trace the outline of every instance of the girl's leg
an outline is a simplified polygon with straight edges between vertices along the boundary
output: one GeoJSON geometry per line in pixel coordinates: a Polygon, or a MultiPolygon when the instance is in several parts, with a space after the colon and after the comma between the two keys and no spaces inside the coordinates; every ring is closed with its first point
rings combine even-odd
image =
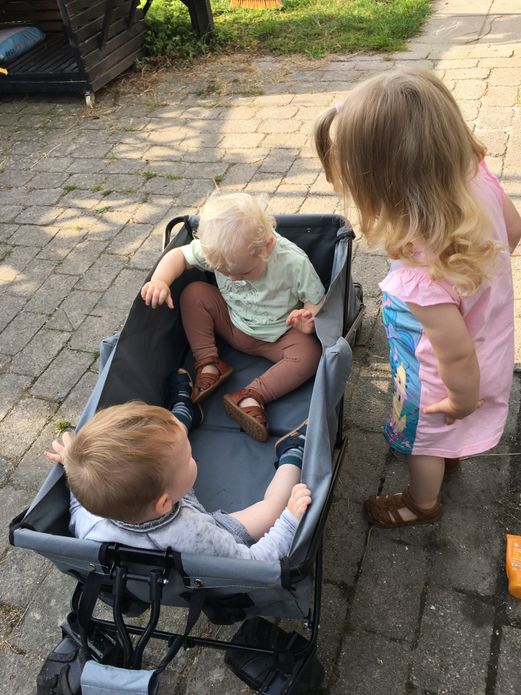
{"type": "Polygon", "coordinates": [[[320,344],[314,335],[305,334],[292,328],[274,343],[260,341],[255,353],[264,357],[276,363],[247,386],[258,392],[266,404],[292,391],[302,384],[315,374],[321,354],[321,348],[320,344]]]}
{"type": "Polygon", "coordinates": [[[300,482],[301,474],[300,467],[288,463],[279,466],[264,495],[264,499],[240,511],[230,514],[243,524],[253,538],[258,540],[271,528],[286,506],[294,485],[300,482]]]}
{"type": "Polygon", "coordinates": [[[260,355],[276,363],[259,377],[255,379],[247,386],[239,391],[224,395],[224,406],[227,413],[236,420],[248,435],[259,441],[266,441],[269,435],[266,414],[264,405],[293,390],[302,384],[315,373],[321,354],[321,347],[314,335],[304,334],[295,329],[291,329],[274,343],[270,343],[252,339],[248,347],[243,347],[243,351],[253,355],[260,355]]]}
{"type": "Polygon", "coordinates": [[[180,306],[183,325],[187,338],[196,361],[200,361],[209,358],[218,357],[218,353],[215,340],[215,335],[225,335],[232,330],[228,309],[221,294],[217,288],[205,282],[195,282],[188,284],[180,296],[180,306]]]}
{"type": "Polygon", "coordinates": [[[370,496],[364,503],[364,507],[371,523],[384,528],[392,528],[408,524],[423,523],[431,523],[438,520],[441,515],[441,509],[439,501],[439,494],[445,470],[445,460],[441,457],[422,455],[411,455],[408,460],[410,472],[410,485],[406,490],[393,494],[381,496],[370,496]]]}
{"type": "MultiPolygon", "coordinates": [[[[408,457],[408,461],[410,476],[410,493],[416,505],[421,509],[430,510],[437,504],[445,470],[445,463],[444,459],[436,456],[418,455],[412,455],[408,457]]],[[[398,510],[401,517],[407,522],[417,517],[408,507],[404,507],[398,510]]]]}

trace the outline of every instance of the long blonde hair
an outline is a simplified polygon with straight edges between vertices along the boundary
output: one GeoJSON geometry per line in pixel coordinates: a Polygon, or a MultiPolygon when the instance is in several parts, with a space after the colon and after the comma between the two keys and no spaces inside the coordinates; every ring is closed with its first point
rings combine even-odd
{"type": "Polygon", "coordinates": [[[370,245],[383,245],[389,257],[416,265],[428,266],[432,279],[448,280],[463,297],[472,294],[489,275],[499,248],[492,238],[490,221],[473,196],[469,186],[485,153],[485,148],[470,132],[452,95],[443,83],[431,72],[419,69],[401,69],[384,72],[362,83],[352,91],[340,109],[332,108],[322,114],[315,125],[315,144],[327,178],[346,197],[350,195],[359,211],[361,230],[370,245]],[[418,261],[418,249],[425,254],[418,261]]]}

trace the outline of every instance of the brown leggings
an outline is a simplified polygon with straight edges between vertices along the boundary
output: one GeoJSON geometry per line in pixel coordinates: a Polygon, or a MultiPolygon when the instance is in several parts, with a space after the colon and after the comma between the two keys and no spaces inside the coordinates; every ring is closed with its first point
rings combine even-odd
{"type": "Polygon", "coordinates": [[[263,374],[252,381],[248,386],[257,390],[266,402],[270,402],[295,389],[316,373],[316,369],[321,355],[321,347],[314,334],[306,334],[291,328],[275,342],[262,341],[247,335],[234,326],[230,319],[228,308],[219,290],[214,286],[204,282],[192,282],[185,289],[180,298],[180,306],[184,329],[196,361],[218,356],[215,335],[222,337],[234,348],[247,354],[261,356],[275,363],[263,374]]]}

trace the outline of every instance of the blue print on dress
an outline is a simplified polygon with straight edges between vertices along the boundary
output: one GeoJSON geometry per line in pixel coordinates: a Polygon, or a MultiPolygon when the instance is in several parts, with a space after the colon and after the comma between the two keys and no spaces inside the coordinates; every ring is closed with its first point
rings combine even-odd
{"type": "Polygon", "coordinates": [[[392,448],[404,454],[410,454],[413,448],[418,423],[421,386],[419,378],[419,363],[416,357],[416,349],[422,335],[422,325],[409,310],[406,304],[395,297],[384,292],[382,302],[382,317],[390,349],[390,362],[393,384],[393,401],[392,410],[384,426],[384,436],[392,448]]]}

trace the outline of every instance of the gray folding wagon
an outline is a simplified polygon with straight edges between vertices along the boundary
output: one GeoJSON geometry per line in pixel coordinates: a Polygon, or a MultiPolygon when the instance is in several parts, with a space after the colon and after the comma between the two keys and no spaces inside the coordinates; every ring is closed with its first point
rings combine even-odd
{"type": "MultiPolygon", "coordinates": [[[[351,280],[352,227],[341,217],[334,215],[277,215],[277,231],[305,249],[327,290],[326,300],[316,319],[316,332],[324,350],[315,376],[297,390],[267,406],[272,436],[266,444],[253,441],[224,413],[220,389],[205,404],[205,421],[190,437],[199,469],[195,493],[207,509],[238,509],[257,501],[273,474],[273,441],[309,417],[303,464],[303,479],[313,491],[313,502],[299,526],[289,554],[281,560],[263,562],[178,553],[174,547],[161,552],[77,539],[69,534],[69,494],[62,466],[55,465],[30,507],[11,522],[10,543],[39,552],[77,580],[70,611],[62,627],[62,641],[48,657],[38,678],[38,694],[63,693],[155,693],[160,673],[182,647],[203,646],[224,650],[227,666],[254,691],[261,693],[317,693],[324,672],[316,657],[321,595],[321,551],[323,531],[343,456],[337,450],[345,445],[342,430],[342,399],[351,368],[351,347],[360,329],[363,305],[361,287],[351,280]],[[213,624],[242,623],[230,642],[197,636],[191,632],[202,611],[213,624]],[[162,605],[187,608],[186,628],[182,635],[156,629],[162,605]],[[152,639],[166,642],[165,654],[155,670],[141,669],[145,646],[152,639]],[[306,635],[284,630],[267,618],[285,618],[306,621],[306,635]],[[98,600],[112,607],[112,620],[93,618],[93,610],[98,600]],[[142,613],[148,618],[139,624],[129,619],[142,613]]],[[[186,284],[195,280],[212,281],[213,275],[191,269],[171,285],[175,308],[148,309],[137,295],[122,332],[102,344],[100,377],[77,426],[81,427],[98,409],[137,399],[160,406],[169,406],[168,377],[181,365],[193,369],[193,360],[184,334],[178,299],[186,284]]],[[[237,352],[223,343],[220,354],[235,370],[225,389],[236,390],[266,368],[267,361],[237,352]]],[[[194,216],[172,219],[165,232],[165,251],[189,242],[199,221],[194,216]],[[170,242],[171,231],[181,225],[180,230],[170,242]]]]}

